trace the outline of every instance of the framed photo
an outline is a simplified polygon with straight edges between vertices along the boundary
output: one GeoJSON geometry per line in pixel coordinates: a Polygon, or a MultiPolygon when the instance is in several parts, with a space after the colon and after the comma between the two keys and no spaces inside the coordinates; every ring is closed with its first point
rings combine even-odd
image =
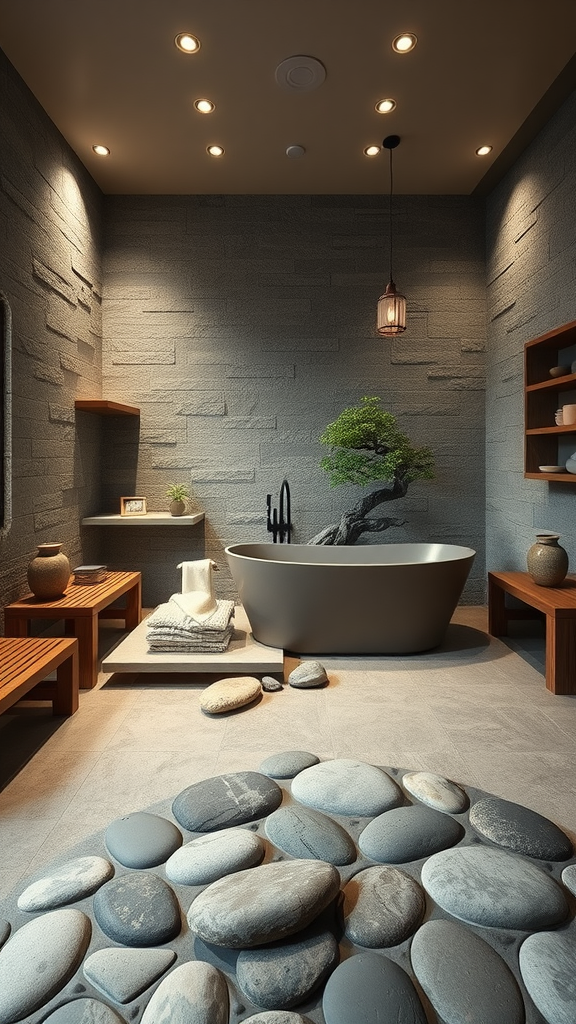
{"type": "Polygon", "coordinates": [[[122,516],[132,516],[145,515],[147,511],[146,497],[137,496],[120,497],[120,512],[122,516]]]}

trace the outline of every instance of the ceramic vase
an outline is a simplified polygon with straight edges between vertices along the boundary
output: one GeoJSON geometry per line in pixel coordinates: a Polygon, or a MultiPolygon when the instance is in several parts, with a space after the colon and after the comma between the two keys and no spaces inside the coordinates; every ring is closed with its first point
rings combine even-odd
{"type": "Polygon", "coordinates": [[[560,584],[564,579],[568,570],[568,556],[564,548],[558,544],[559,535],[551,534],[537,534],[535,543],[529,549],[527,553],[527,565],[528,571],[534,582],[539,585],[552,587],[560,584]]]}
{"type": "Polygon", "coordinates": [[[28,584],[32,593],[37,597],[46,600],[56,599],[61,596],[69,583],[70,575],[70,564],[68,558],[61,551],[62,544],[58,543],[45,543],[38,545],[38,553],[29,564],[27,572],[28,584]]]}
{"type": "Polygon", "coordinates": [[[185,513],[186,505],[183,500],[174,499],[170,502],[169,509],[171,516],[180,516],[185,513]]]}

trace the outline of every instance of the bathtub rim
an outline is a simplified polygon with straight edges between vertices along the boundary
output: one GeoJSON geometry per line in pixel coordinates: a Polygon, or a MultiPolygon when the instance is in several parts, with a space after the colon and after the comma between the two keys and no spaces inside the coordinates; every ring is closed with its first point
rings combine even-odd
{"type": "Polygon", "coordinates": [[[317,566],[328,569],[333,568],[382,568],[435,565],[476,558],[477,551],[471,547],[440,542],[394,542],[370,545],[316,545],[300,544],[278,545],[271,542],[241,542],[225,546],[225,556],[252,562],[308,567],[317,566]],[[357,550],[369,551],[385,548],[389,549],[398,547],[423,549],[433,547],[449,550],[451,554],[439,558],[417,559],[409,559],[402,561],[382,561],[377,559],[362,561],[351,560],[335,561],[316,559],[277,558],[263,557],[249,551],[263,548],[271,553],[276,549],[279,555],[296,550],[303,551],[357,550]]]}

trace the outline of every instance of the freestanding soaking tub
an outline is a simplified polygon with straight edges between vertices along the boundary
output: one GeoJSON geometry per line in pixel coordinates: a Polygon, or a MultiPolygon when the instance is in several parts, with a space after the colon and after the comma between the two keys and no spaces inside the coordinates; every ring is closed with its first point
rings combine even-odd
{"type": "Polygon", "coordinates": [[[430,649],[441,643],[468,576],[475,554],[471,548],[436,543],[392,544],[357,546],[278,545],[270,544],[234,544],[226,548],[227,559],[255,638],[259,642],[296,653],[387,654],[408,654],[430,649]]]}

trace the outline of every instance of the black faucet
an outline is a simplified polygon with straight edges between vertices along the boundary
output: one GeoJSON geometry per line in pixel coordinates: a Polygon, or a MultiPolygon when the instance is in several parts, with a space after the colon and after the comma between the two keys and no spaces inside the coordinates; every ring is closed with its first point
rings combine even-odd
{"type": "Polygon", "coordinates": [[[279,499],[279,511],[275,508],[271,509],[272,494],[267,494],[267,531],[273,533],[273,542],[287,543],[291,543],[291,514],[290,489],[287,480],[284,478],[281,485],[279,499]]]}

